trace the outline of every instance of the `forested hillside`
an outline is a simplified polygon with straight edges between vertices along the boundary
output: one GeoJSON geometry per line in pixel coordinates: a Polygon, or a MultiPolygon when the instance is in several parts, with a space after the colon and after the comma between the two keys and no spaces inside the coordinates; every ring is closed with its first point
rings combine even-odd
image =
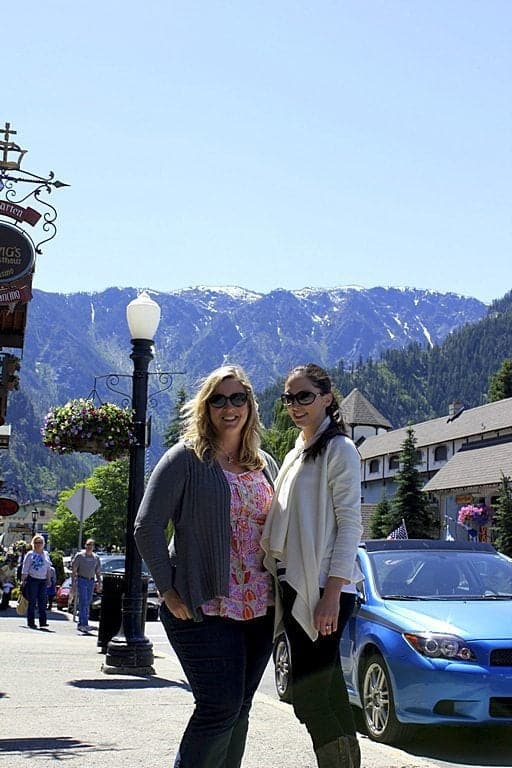
{"type": "MultiPolygon", "coordinates": [[[[383,353],[377,361],[371,359],[347,366],[341,361],[331,372],[333,380],[344,397],[356,386],[396,428],[404,426],[410,421],[414,423],[447,414],[449,403],[459,399],[468,409],[483,404],[486,400],[490,377],[499,369],[504,359],[512,357],[512,291],[492,304],[486,317],[477,323],[467,325],[451,333],[441,345],[428,348],[415,343],[402,350],[389,350],[383,353]]],[[[282,387],[281,383],[266,390],[260,398],[262,416],[266,424],[271,423],[274,404],[282,387]]]]}

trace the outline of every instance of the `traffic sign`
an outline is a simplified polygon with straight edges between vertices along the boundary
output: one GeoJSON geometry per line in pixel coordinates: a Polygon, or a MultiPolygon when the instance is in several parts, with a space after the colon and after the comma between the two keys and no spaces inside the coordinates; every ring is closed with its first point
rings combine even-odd
{"type": "Polygon", "coordinates": [[[71,512],[81,521],[85,520],[99,508],[100,504],[98,500],[85,486],[81,486],[65,503],[71,512]]]}

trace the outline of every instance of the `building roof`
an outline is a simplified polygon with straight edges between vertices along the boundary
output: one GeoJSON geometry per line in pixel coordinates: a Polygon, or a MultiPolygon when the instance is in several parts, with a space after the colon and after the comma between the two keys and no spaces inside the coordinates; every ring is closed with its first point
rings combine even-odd
{"type": "Polygon", "coordinates": [[[477,443],[460,450],[423,487],[423,491],[440,493],[461,490],[479,489],[485,486],[496,486],[501,483],[502,474],[512,479],[512,441],[479,447],[477,443]]]}
{"type": "Polygon", "coordinates": [[[392,425],[366,398],[356,387],[341,402],[340,409],[344,420],[347,425],[353,426],[357,425],[362,426],[370,426],[383,427],[387,429],[391,429],[392,425]]]}
{"type": "MultiPolygon", "coordinates": [[[[463,411],[455,419],[449,420],[447,416],[412,425],[416,442],[418,448],[430,445],[443,443],[488,433],[494,434],[501,431],[510,431],[512,427],[512,397],[463,411]]],[[[371,458],[376,456],[399,453],[406,437],[407,427],[367,438],[358,448],[363,459],[371,458]]]]}

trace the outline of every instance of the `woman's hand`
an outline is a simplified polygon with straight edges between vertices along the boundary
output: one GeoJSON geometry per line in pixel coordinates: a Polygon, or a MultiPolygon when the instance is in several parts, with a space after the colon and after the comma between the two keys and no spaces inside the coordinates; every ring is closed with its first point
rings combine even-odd
{"type": "Polygon", "coordinates": [[[337,631],[338,624],[340,593],[343,585],[349,583],[346,579],[335,577],[329,577],[323,594],[315,608],[314,615],[314,625],[320,635],[327,636],[337,631]]]}
{"type": "Polygon", "coordinates": [[[192,615],[186,605],[174,589],[170,589],[162,594],[162,598],[170,612],[178,619],[182,620],[193,619],[192,615]]]}

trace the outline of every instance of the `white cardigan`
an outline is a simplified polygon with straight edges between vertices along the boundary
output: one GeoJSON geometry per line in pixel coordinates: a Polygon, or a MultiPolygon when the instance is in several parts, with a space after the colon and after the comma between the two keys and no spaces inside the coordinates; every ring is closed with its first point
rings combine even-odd
{"type": "MultiPolygon", "coordinates": [[[[301,434],[298,438],[294,449],[287,454],[277,477],[273,502],[264,529],[261,543],[265,552],[264,565],[276,578],[276,560],[286,564],[286,580],[298,594],[291,613],[314,642],[319,634],[313,625],[314,611],[319,599],[319,587],[324,586],[329,576],[341,577],[353,583],[359,581],[362,575],[355,562],[357,549],[362,533],[360,502],[360,457],[351,439],[342,435],[336,436],[328,442],[324,452],[314,460],[303,462],[303,451],[329,424],[328,417],[321,425],[316,435],[306,445],[301,434]]],[[[281,601],[276,593],[276,613],[275,636],[283,631],[281,601]]]]}

